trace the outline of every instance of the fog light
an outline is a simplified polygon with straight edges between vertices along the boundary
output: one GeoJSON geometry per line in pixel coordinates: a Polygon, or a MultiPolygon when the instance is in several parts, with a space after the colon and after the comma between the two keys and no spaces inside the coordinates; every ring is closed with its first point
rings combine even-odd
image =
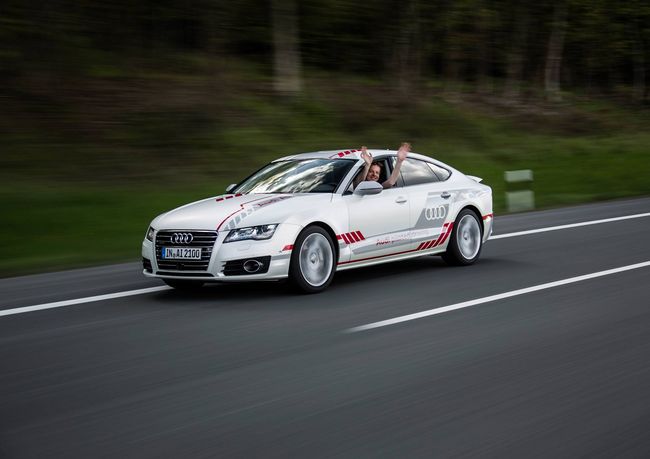
{"type": "Polygon", "coordinates": [[[257,272],[261,269],[263,265],[259,261],[252,259],[244,262],[243,267],[243,269],[248,273],[252,273],[250,274],[257,272]]]}

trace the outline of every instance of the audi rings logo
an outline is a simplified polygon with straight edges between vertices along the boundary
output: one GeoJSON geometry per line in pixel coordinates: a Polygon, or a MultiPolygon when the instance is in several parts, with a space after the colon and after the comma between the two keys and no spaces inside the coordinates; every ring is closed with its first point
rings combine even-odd
{"type": "Polygon", "coordinates": [[[173,243],[182,244],[188,244],[192,242],[193,240],[193,235],[190,233],[173,233],[172,236],[172,241],[173,243]]]}
{"type": "Polygon", "coordinates": [[[438,206],[429,208],[425,208],[424,213],[426,220],[429,221],[440,219],[444,219],[446,215],[446,210],[447,212],[446,206],[438,206]]]}

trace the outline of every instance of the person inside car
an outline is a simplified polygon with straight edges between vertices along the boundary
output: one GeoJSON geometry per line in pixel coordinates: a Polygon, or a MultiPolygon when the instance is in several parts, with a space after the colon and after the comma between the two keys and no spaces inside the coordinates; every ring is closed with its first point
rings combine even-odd
{"type": "MultiPolygon", "coordinates": [[[[363,170],[359,173],[354,181],[354,188],[363,181],[379,181],[382,170],[382,164],[378,162],[373,162],[372,158],[372,154],[368,152],[366,146],[361,146],[361,157],[365,163],[363,170]]],[[[408,155],[411,150],[411,144],[403,141],[397,153],[397,160],[390,177],[381,184],[384,189],[392,188],[395,184],[399,176],[401,165],[408,155]]]]}

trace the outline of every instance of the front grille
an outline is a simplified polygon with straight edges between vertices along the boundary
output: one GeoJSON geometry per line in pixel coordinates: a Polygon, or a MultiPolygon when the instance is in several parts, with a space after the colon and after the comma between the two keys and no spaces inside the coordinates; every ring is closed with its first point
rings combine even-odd
{"type": "Polygon", "coordinates": [[[146,258],[143,257],[142,260],[143,265],[143,269],[150,273],[152,273],[152,265],[150,260],[146,258]]]}
{"type": "Polygon", "coordinates": [[[237,260],[233,260],[226,262],[223,269],[224,276],[241,275],[262,274],[268,272],[271,256],[266,256],[264,257],[254,257],[241,259],[237,260]],[[260,265],[259,271],[251,272],[244,270],[244,263],[250,260],[256,260],[260,265]]]}
{"type": "Polygon", "coordinates": [[[159,270],[174,271],[207,271],[214,245],[218,235],[216,231],[175,230],[173,231],[160,231],[156,234],[155,247],[157,265],[159,270]],[[162,247],[174,247],[201,248],[201,260],[170,260],[162,259],[162,247]],[[192,242],[184,244],[176,243],[171,242],[173,233],[191,233],[193,237],[192,242]]]}

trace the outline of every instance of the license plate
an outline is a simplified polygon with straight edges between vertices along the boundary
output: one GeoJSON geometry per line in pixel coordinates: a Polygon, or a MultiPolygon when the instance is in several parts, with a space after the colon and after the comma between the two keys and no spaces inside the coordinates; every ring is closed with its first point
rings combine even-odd
{"type": "Polygon", "coordinates": [[[201,248],[174,247],[162,247],[162,259],[173,259],[196,260],[201,260],[201,248]]]}

